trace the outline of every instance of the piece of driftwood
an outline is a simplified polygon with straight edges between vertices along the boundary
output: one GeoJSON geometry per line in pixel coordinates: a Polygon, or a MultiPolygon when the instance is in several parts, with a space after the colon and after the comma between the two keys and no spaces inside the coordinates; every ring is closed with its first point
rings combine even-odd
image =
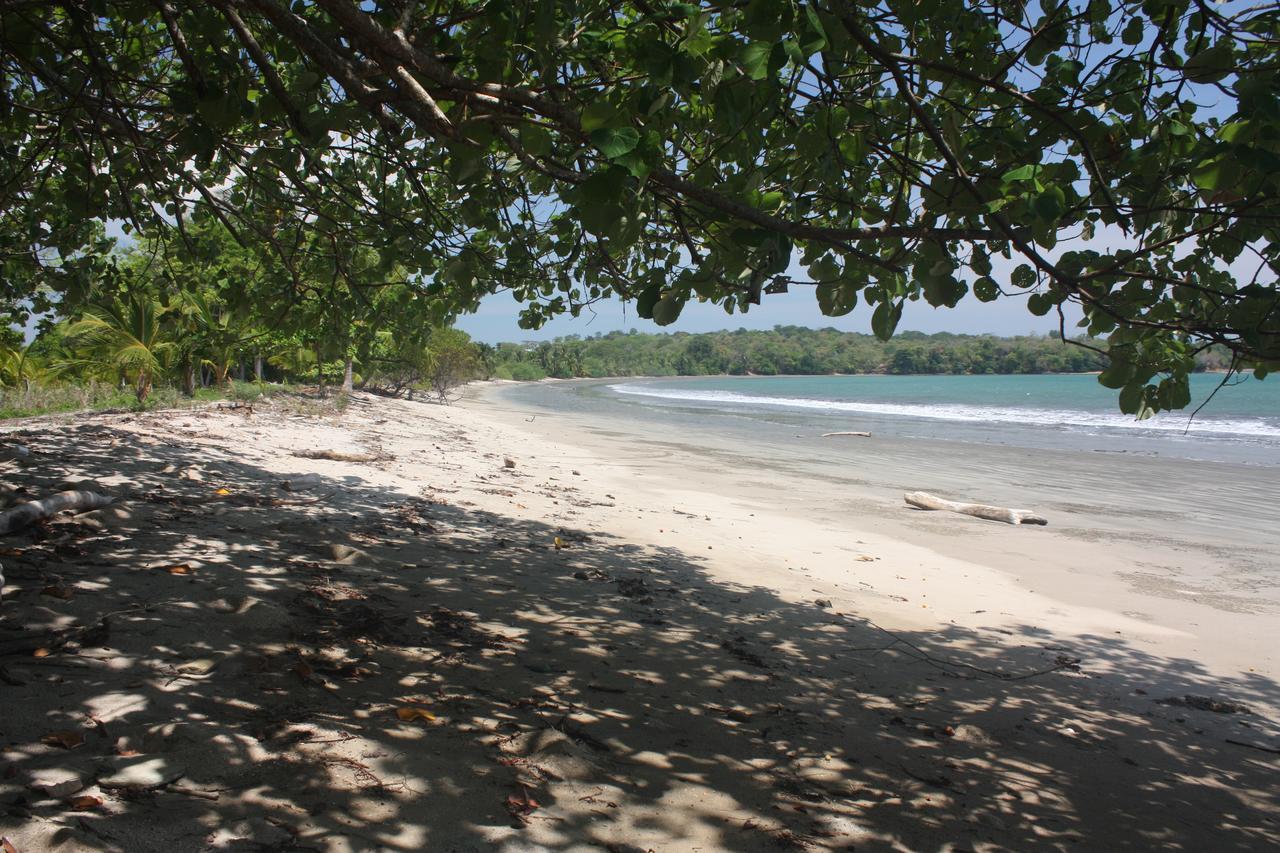
{"type": "Polygon", "coordinates": [[[956,502],[944,499],[928,493],[920,492],[913,492],[903,495],[907,504],[920,509],[950,511],[985,519],[1017,525],[1021,524],[1048,525],[1047,519],[1029,510],[1013,509],[988,505],[956,502]]]}
{"type": "Polygon", "coordinates": [[[386,461],[387,457],[373,453],[351,453],[328,450],[305,450],[292,452],[294,456],[311,459],[349,462],[364,463],[386,461]]]}
{"type": "Polygon", "coordinates": [[[822,434],[822,437],[843,436],[866,437],[871,437],[871,433],[862,431],[839,431],[837,432],[830,432],[822,434]]]}
{"type": "Polygon", "coordinates": [[[39,520],[60,512],[69,510],[83,512],[102,508],[113,503],[115,499],[96,492],[79,490],[67,490],[39,500],[24,503],[0,513],[0,535],[6,535],[23,528],[39,520]]]}

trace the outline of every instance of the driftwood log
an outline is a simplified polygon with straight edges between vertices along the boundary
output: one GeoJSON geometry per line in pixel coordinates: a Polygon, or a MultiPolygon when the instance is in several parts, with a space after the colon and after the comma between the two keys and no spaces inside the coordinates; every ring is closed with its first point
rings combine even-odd
{"type": "MultiPolygon", "coordinates": [[[[71,490],[62,492],[43,499],[22,504],[0,513],[0,535],[7,535],[23,528],[41,519],[66,510],[73,510],[81,512],[102,508],[113,503],[114,499],[92,491],[71,490]]],[[[2,566],[0,566],[0,590],[3,590],[5,583],[2,566]]]]}
{"type": "Polygon", "coordinates": [[[0,536],[7,535],[23,528],[39,520],[60,512],[69,510],[83,512],[102,508],[113,503],[115,499],[96,492],[70,489],[39,500],[27,502],[0,513],[0,536]]]}
{"type": "Polygon", "coordinates": [[[1023,524],[1048,525],[1047,519],[1029,510],[1013,509],[988,505],[956,502],[944,499],[928,493],[920,492],[912,492],[904,495],[906,503],[919,509],[951,511],[984,519],[1003,522],[1016,525],[1023,524]]]}
{"type": "Polygon", "coordinates": [[[837,432],[831,432],[822,434],[822,437],[843,436],[866,437],[871,437],[871,433],[862,431],[839,431],[837,432]]]}

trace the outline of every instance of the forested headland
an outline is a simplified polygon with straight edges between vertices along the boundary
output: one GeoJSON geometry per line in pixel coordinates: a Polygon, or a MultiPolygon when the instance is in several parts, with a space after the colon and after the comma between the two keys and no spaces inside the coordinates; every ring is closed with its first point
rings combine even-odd
{"type": "MultiPolygon", "coordinates": [[[[991,374],[1088,372],[1104,370],[1109,362],[1096,341],[1065,342],[1054,334],[1007,337],[903,331],[887,342],[870,335],[797,326],[777,326],[771,330],[739,330],[692,334],[688,333],[654,334],[614,331],[589,337],[567,336],[550,342],[481,346],[481,360],[492,377],[519,380],[610,376],[737,375],[929,374],[991,374]]],[[[1197,361],[1197,369],[1225,369],[1230,363],[1229,355],[1209,349],[1197,361]]]]}

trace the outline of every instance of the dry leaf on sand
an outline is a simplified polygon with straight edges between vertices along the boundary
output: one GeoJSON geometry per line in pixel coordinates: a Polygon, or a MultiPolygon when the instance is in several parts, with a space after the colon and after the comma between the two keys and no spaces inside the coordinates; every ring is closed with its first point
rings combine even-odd
{"type": "Polygon", "coordinates": [[[527,788],[521,786],[519,794],[509,794],[506,800],[506,807],[513,817],[522,820],[540,807],[539,802],[531,797],[527,788]]]}
{"type": "Polygon", "coordinates": [[[424,708],[417,706],[402,706],[396,710],[396,715],[399,720],[406,722],[412,722],[420,719],[426,722],[431,722],[437,719],[435,715],[424,708]]]}
{"type": "Polygon", "coordinates": [[[73,810],[86,811],[96,809],[102,806],[104,801],[101,797],[90,795],[83,795],[72,798],[69,802],[70,806],[73,810]]]}
{"type": "Polygon", "coordinates": [[[76,731],[68,730],[61,730],[48,733],[41,737],[41,742],[47,745],[60,747],[66,749],[72,749],[82,745],[85,741],[84,735],[76,731]]]}

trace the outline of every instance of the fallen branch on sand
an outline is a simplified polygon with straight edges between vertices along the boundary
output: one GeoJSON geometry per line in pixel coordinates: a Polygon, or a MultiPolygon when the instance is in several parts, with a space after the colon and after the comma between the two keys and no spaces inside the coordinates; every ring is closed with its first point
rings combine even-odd
{"type": "Polygon", "coordinates": [[[1272,754],[1280,755],[1280,749],[1253,743],[1238,740],[1226,737],[1225,742],[1229,744],[1245,747],[1272,754]]]}
{"type": "Polygon", "coordinates": [[[90,647],[104,644],[108,639],[110,631],[110,617],[128,610],[102,616],[97,622],[89,625],[78,625],[66,629],[51,631],[28,631],[0,641],[0,657],[35,653],[42,650],[46,655],[70,646],[77,647],[90,647]]]}
{"type": "Polygon", "coordinates": [[[871,437],[871,433],[863,431],[838,431],[825,433],[821,437],[843,436],[866,437],[871,437]]]}
{"type": "Polygon", "coordinates": [[[360,463],[368,463],[380,461],[387,461],[391,458],[385,455],[370,453],[352,453],[328,450],[306,450],[304,451],[295,451],[292,455],[297,457],[318,460],[338,461],[360,463]]]}
{"type": "Polygon", "coordinates": [[[0,514],[0,535],[7,535],[42,519],[60,512],[68,510],[83,512],[105,507],[115,502],[113,498],[95,492],[74,490],[61,492],[43,499],[19,505],[0,514]]]}
{"type": "Polygon", "coordinates": [[[976,517],[1016,525],[1022,524],[1047,525],[1048,520],[1029,510],[1013,509],[988,505],[956,502],[948,500],[923,492],[911,492],[904,495],[906,503],[917,508],[927,510],[945,510],[976,517]]]}

